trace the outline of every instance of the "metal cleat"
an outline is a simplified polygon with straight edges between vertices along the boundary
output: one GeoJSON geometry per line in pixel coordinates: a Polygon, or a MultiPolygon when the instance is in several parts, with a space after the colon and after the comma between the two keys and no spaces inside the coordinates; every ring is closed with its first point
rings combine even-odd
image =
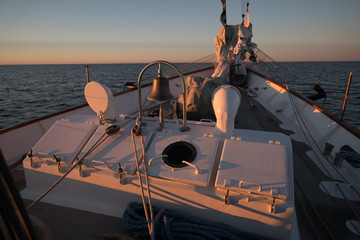
{"type": "Polygon", "coordinates": [[[119,177],[119,181],[121,185],[125,185],[123,175],[123,170],[120,163],[118,163],[118,169],[119,177]]]}
{"type": "Polygon", "coordinates": [[[33,157],[32,159],[33,155],[32,152],[33,152],[32,148],[28,154],[25,155],[30,158],[30,164],[32,168],[35,168],[35,163],[33,161],[33,157]]]}
{"type": "Polygon", "coordinates": [[[230,188],[227,186],[225,186],[226,190],[227,190],[226,193],[224,200],[224,204],[227,205],[229,205],[230,199],[228,198],[230,198],[229,194],[230,192],[230,188]]]}
{"type": "Polygon", "coordinates": [[[79,175],[82,177],[84,177],[84,174],[82,170],[82,162],[78,162],[79,168],[79,175]]]}
{"type": "Polygon", "coordinates": [[[269,212],[270,214],[274,214],[275,212],[275,205],[276,195],[273,195],[272,202],[270,206],[269,212]]]}

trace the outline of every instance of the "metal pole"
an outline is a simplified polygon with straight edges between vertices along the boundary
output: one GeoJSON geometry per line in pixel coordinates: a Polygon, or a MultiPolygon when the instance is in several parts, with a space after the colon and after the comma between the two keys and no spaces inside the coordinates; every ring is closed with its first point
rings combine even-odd
{"type": "Polygon", "coordinates": [[[346,93],[344,97],[344,100],[342,110],[341,116],[340,120],[343,121],[345,111],[348,98],[348,94],[350,90],[350,86],[353,73],[351,72],[350,71],[349,76],[347,87],[346,93]]]}
{"type": "Polygon", "coordinates": [[[89,66],[87,65],[84,67],[86,68],[86,72],[87,82],[88,84],[90,82],[89,75],[89,69],[88,71],[89,66]]]}

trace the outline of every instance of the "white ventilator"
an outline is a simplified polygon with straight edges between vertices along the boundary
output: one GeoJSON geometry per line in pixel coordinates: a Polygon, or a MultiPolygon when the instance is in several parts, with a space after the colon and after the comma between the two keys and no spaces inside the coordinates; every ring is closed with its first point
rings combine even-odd
{"type": "Polygon", "coordinates": [[[88,83],[85,87],[84,93],[86,98],[87,102],[93,111],[95,111],[100,118],[101,121],[114,121],[116,117],[115,118],[115,113],[113,101],[113,95],[110,89],[107,87],[98,82],[94,81],[88,83]]]}
{"type": "Polygon", "coordinates": [[[213,91],[212,100],[212,104],[213,108],[216,118],[216,123],[217,133],[221,136],[229,136],[232,134],[234,127],[234,122],[236,114],[240,105],[241,99],[241,95],[239,91],[234,87],[230,85],[221,85],[213,91]]]}

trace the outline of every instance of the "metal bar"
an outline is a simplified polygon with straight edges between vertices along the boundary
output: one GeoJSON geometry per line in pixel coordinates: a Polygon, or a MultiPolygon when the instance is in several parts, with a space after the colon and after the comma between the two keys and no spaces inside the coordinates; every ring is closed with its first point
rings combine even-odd
{"type": "Polygon", "coordinates": [[[90,82],[89,73],[89,68],[88,70],[89,66],[87,65],[84,67],[86,68],[86,72],[87,82],[88,84],[90,82]]]}
{"type": "Polygon", "coordinates": [[[8,168],[2,153],[0,149],[0,215],[0,221],[3,220],[6,229],[8,234],[12,239],[38,239],[35,231],[33,227],[27,211],[26,210],[21,197],[12,178],[11,174],[8,168]]]}
{"type": "Polygon", "coordinates": [[[242,187],[243,184],[254,185],[258,186],[258,191],[261,191],[262,189],[262,185],[258,183],[254,182],[240,181],[239,184],[239,188],[243,188],[242,187]]]}
{"type": "Polygon", "coordinates": [[[349,76],[346,92],[344,99],[344,101],[342,109],[340,121],[342,122],[344,117],[344,115],[346,108],[348,98],[348,94],[350,90],[350,86],[353,73],[351,72],[350,71],[349,76]]]}

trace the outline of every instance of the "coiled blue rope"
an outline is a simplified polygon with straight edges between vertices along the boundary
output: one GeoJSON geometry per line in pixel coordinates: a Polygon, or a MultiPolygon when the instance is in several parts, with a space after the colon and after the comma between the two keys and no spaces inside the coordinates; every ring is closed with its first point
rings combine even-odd
{"type": "MultiPolygon", "coordinates": [[[[254,239],[264,239],[257,236],[247,233],[217,225],[206,223],[202,220],[201,222],[185,216],[179,213],[165,209],[159,209],[153,206],[153,212],[155,217],[154,224],[155,239],[166,239],[171,240],[188,239],[211,240],[231,240],[254,239]]],[[[123,215],[123,222],[124,228],[131,232],[133,237],[137,239],[149,239],[150,237],[148,232],[148,228],[143,207],[141,203],[131,202],[128,206],[123,215]]]]}

